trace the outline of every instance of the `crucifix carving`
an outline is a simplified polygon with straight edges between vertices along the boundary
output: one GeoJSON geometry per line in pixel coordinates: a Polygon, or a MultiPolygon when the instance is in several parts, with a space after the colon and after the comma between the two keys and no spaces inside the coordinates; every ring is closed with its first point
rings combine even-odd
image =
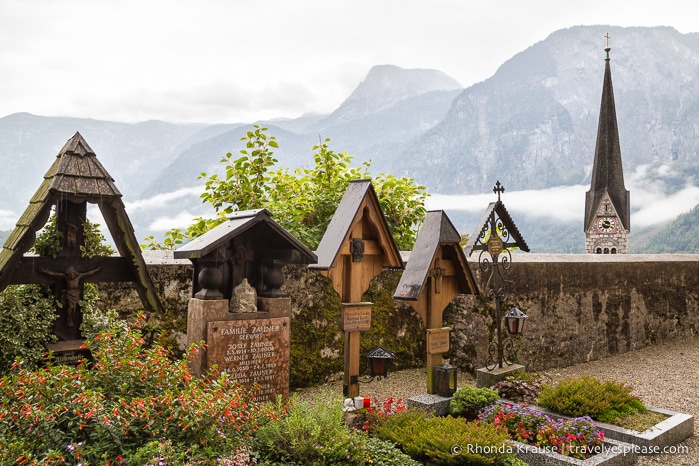
{"type": "Polygon", "coordinates": [[[82,293],[82,284],[80,280],[84,277],[92,275],[100,271],[100,267],[80,273],[73,266],[68,266],[63,273],[53,271],[43,268],[40,269],[41,272],[52,277],[63,278],[65,282],[65,287],[61,292],[61,302],[67,309],[67,324],[70,328],[74,326],[74,315],[82,293]]]}
{"type": "Polygon", "coordinates": [[[440,267],[440,259],[436,257],[434,268],[429,272],[429,276],[433,278],[434,282],[434,291],[436,294],[441,293],[441,289],[442,279],[445,273],[445,269],[440,267]]]}

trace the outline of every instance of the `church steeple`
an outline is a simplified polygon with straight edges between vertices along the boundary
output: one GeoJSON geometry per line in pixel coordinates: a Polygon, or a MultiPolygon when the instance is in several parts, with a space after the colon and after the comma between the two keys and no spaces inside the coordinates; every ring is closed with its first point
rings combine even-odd
{"type": "Polygon", "coordinates": [[[621,154],[611,74],[609,52],[611,48],[608,43],[609,37],[607,33],[605,69],[593,169],[590,189],[586,194],[584,228],[586,234],[587,252],[594,253],[615,252],[626,253],[627,237],[630,230],[630,195],[624,184],[621,154]]]}

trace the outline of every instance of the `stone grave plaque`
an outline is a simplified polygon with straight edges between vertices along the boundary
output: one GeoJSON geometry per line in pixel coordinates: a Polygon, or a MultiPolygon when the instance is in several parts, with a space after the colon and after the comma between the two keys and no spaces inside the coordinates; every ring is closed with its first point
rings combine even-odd
{"type": "Polygon", "coordinates": [[[207,326],[207,369],[215,364],[221,372],[226,372],[234,380],[247,387],[251,387],[255,384],[259,384],[260,390],[256,392],[256,401],[273,401],[277,395],[288,396],[289,390],[290,319],[289,317],[209,322],[207,326]]]}
{"type": "Polygon", "coordinates": [[[443,327],[441,328],[427,329],[427,350],[428,354],[435,354],[448,352],[450,344],[450,333],[451,327],[443,327]]]}

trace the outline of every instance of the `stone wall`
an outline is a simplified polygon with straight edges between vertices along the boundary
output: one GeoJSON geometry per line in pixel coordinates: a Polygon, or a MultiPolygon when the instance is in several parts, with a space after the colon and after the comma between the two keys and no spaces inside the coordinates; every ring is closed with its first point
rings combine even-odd
{"type": "MultiPolygon", "coordinates": [[[[512,281],[509,296],[528,316],[523,335],[517,342],[519,362],[535,370],[570,365],[673,340],[693,337],[699,329],[699,255],[551,255],[513,254],[511,267],[505,277],[512,281]]],[[[284,288],[292,297],[292,387],[303,383],[303,374],[313,374],[313,384],[342,370],[342,335],[339,328],[339,300],[325,278],[303,267],[286,269],[287,281],[284,288]],[[294,329],[302,329],[295,340],[294,329]]],[[[372,331],[362,335],[362,346],[380,344],[399,353],[398,367],[418,365],[425,360],[424,327],[418,315],[402,302],[393,302],[392,295],[398,276],[394,273],[385,274],[372,284],[366,299],[375,302],[372,331]]],[[[484,365],[488,345],[494,333],[491,302],[470,296],[459,296],[444,313],[445,322],[453,326],[451,363],[471,372],[484,365]]],[[[174,261],[170,253],[145,251],[144,255],[158,292],[167,310],[166,316],[155,316],[176,332],[186,332],[186,308],[191,289],[192,268],[189,261],[174,261]]],[[[127,283],[102,290],[102,307],[124,310],[140,310],[140,300],[127,283]]],[[[483,292],[487,277],[483,277],[473,261],[471,267],[483,292]]]]}
{"type": "MultiPolygon", "coordinates": [[[[512,266],[506,273],[506,279],[512,280],[509,296],[528,316],[522,337],[517,340],[519,362],[535,370],[570,365],[673,340],[693,337],[699,329],[699,255],[566,255],[514,254],[512,258],[512,266]]],[[[452,343],[454,358],[459,366],[471,370],[484,365],[488,342],[494,330],[493,319],[488,315],[493,305],[468,297],[460,297],[445,318],[453,319],[455,328],[452,343]]],[[[482,277],[476,263],[470,263],[482,288],[487,277],[482,277]]]]}

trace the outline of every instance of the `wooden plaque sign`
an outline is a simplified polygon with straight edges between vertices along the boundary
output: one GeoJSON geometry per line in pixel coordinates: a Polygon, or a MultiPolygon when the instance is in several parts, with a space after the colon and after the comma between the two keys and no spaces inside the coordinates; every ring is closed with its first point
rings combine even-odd
{"type": "Polygon", "coordinates": [[[221,321],[209,322],[207,330],[207,369],[214,365],[242,385],[251,387],[256,383],[261,387],[256,393],[256,401],[273,401],[277,395],[289,396],[290,317],[280,317],[278,318],[221,321]]]}
{"type": "Polygon", "coordinates": [[[48,343],[44,346],[51,352],[50,354],[49,361],[54,364],[60,364],[72,366],[76,366],[84,360],[91,364],[93,360],[90,350],[84,345],[84,340],[71,340],[67,341],[61,341],[52,343],[48,343]]]}
{"type": "Polygon", "coordinates": [[[342,303],[342,329],[346,332],[358,332],[371,330],[371,312],[373,304],[374,303],[362,302],[360,303],[342,303]]]}
{"type": "Polygon", "coordinates": [[[427,329],[427,353],[430,354],[444,353],[449,351],[450,343],[450,333],[451,327],[443,327],[441,328],[427,329]]]}

